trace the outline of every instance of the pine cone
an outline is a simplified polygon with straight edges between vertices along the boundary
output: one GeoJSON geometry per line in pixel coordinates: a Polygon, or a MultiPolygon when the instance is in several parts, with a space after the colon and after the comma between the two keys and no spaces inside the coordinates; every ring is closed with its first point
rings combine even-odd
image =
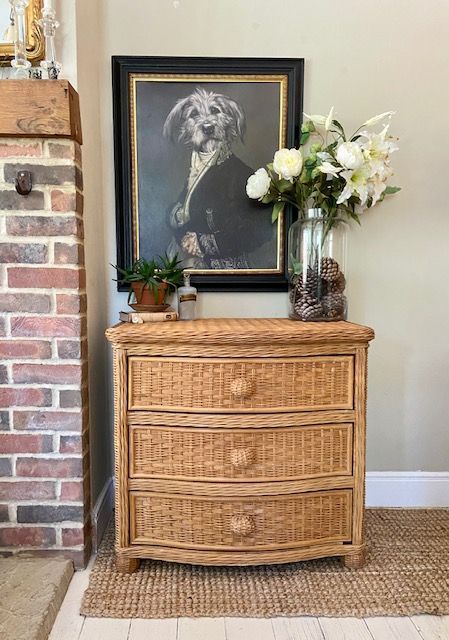
{"type": "Polygon", "coordinates": [[[318,298],[320,294],[321,283],[319,274],[317,266],[315,267],[308,266],[305,279],[303,274],[301,274],[301,283],[306,293],[313,297],[318,298]]]}
{"type": "Polygon", "coordinates": [[[295,286],[292,287],[289,293],[289,297],[291,305],[295,305],[298,300],[305,294],[304,290],[302,286],[298,281],[295,286]]]}
{"type": "Polygon", "coordinates": [[[305,294],[294,306],[295,311],[301,320],[305,321],[312,320],[318,318],[322,315],[322,306],[320,302],[316,299],[307,294],[305,294]]]}
{"type": "Polygon", "coordinates": [[[340,271],[336,279],[332,281],[326,283],[325,294],[330,293],[341,293],[345,290],[346,284],[346,280],[344,275],[342,271],[340,271]]]}
{"type": "Polygon", "coordinates": [[[328,318],[335,318],[342,317],[344,314],[346,303],[346,297],[342,293],[336,292],[338,293],[329,293],[324,296],[321,301],[323,311],[324,315],[328,318]]]}
{"type": "Polygon", "coordinates": [[[337,261],[332,258],[328,257],[323,257],[321,260],[321,278],[326,281],[331,282],[336,280],[340,271],[340,269],[337,261]]]}

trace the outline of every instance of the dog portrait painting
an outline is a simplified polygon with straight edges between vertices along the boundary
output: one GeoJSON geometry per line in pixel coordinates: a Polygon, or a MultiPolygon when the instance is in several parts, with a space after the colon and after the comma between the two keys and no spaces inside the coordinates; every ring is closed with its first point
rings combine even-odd
{"type": "MultiPolygon", "coordinates": [[[[281,74],[269,74],[185,73],[175,74],[139,72],[132,73],[129,80],[129,151],[130,177],[128,205],[132,239],[132,249],[127,256],[151,258],[165,253],[171,257],[177,255],[183,267],[191,272],[193,282],[203,288],[226,288],[226,282],[232,282],[233,288],[251,290],[251,277],[257,277],[261,289],[268,278],[278,282],[284,277],[286,220],[284,215],[273,225],[271,219],[271,207],[250,199],[246,194],[246,182],[254,171],[272,161],[274,151],[287,144],[288,124],[287,120],[288,76],[281,74]]],[[[123,147],[123,131],[119,145],[123,147]]]]}

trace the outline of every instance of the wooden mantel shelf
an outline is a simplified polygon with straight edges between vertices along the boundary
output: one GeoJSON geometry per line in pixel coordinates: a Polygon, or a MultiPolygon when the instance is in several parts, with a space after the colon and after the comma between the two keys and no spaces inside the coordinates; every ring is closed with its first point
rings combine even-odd
{"type": "Polygon", "coordinates": [[[81,125],[78,94],[67,80],[10,80],[0,80],[0,137],[58,137],[71,138],[82,144],[81,125]]]}

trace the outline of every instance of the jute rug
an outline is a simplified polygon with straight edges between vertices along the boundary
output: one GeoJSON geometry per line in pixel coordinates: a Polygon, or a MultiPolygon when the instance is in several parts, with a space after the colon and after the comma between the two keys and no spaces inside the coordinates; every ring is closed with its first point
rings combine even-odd
{"type": "Polygon", "coordinates": [[[222,567],[202,567],[155,561],[143,561],[138,572],[125,576],[115,570],[113,552],[113,528],[109,530],[97,558],[80,611],[85,616],[126,618],[205,617],[237,616],[244,617],[270,617],[287,615],[334,616],[351,616],[362,617],[383,615],[400,616],[424,613],[433,614],[449,614],[449,510],[397,510],[375,509],[367,512],[368,563],[362,570],[348,570],[335,558],[284,565],[236,568],[222,567]]]}

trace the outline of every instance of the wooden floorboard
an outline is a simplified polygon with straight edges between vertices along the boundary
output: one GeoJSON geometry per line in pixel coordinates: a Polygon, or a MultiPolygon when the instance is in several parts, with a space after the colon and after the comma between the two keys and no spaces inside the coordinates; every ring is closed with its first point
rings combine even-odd
{"type": "Polygon", "coordinates": [[[365,620],[353,618],[331,618],[322,617],[318,618],[325,640],[374,640],[366,624],[365,620]]]}
{"type": "Polygon", "coordinates": [[[276,640],[324,640],[324,636],[317,618],[311,617],[282,617],[278,618],[273,618],[272,623],[276,640]]]}
{"type": "Polygon", "coordinates": [[[413,622],[407,617],[375,617],[373,618],[367,618],[366,623],[374,639],[375,640],[422,640],[422,638],[413,622]]]}
{"type": "Polygon", "coordinates": [[[411,619],[417,629],[424,640],[449,640],[449,616],[441,616],[421,615],[411,617],[411,619]]]}

